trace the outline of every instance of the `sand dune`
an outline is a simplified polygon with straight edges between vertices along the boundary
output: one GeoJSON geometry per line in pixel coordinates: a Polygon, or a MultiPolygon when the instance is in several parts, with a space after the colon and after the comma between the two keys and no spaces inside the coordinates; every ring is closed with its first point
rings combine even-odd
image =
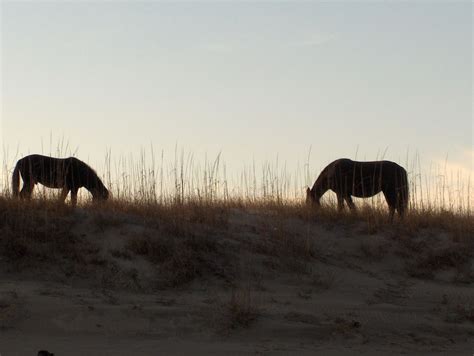
{"type": "Polygon", "coordinates": [[[45,349],[58,355],[101,355],[268,354],[272,355],[408,354],[471,354],[474,350],[474,283],[472,231],[455,231],[426,227],[409,230],[399,223],[370,230],[364,221],[353,219],[308,219],[259,210],[233,208],[220,212],[210,220],[193,219],[186,215],[173,220],[170,216],[148,217],[128,212],[105,212],[81,208],[61,214],[51,212],[47,220],[37,219],[36,236],[15,236],[10,218],[1,226],[0,351],[1,355],[35,355],[38,350],[45,349]],[[50,233],[59,229],[64,237],[50,233]]]}

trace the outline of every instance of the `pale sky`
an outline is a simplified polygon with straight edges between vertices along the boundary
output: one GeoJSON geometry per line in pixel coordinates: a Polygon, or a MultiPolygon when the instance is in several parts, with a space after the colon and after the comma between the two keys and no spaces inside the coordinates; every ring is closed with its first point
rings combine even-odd
{"type": "Polygon", "coordinates": [[[197,156],[222,154],[227,166],[238,170],[244,164],[278,157],[290,167],[297,161],[304,162],[311,146],[311,164],[315,172],[336,158],[345,157],[374,160],[386,150],[385,158],[404,163],[406,155],[418,152],[424,163],[448,161],[454,166],[471,172],[473,155],[472,92],[472,5],[470,1],[449,3],[431,2],[258,2],[149,2],[79,1],[33,2],[1,1],[1,125],[3,145],[8,148],[10,160],[18,147],[20,155],[49,150],[50,135],[55,143],[63,137],[80,159],[102,163],[108,147],[116,155],[135,153],[152,144],[156,150],[172,156],[176,143],[197,156]]]}

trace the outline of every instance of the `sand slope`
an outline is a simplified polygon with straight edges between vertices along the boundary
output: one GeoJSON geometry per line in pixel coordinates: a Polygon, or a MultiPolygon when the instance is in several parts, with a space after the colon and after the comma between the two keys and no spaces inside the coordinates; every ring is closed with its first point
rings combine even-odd
{"type": "Polygon", "coordinates": [[[174,238],[172,229],[163,229],[161,223],[151,224],[131,214],[109,216],[78,209],[62,219],[61,224],[70,224],[75,246],[83,257],[70,257],[70,253],[56,252],[46,260],[34,259],[27,263],[16,264],[5,255],[1,258],[0,309],[0,355],[35,355],[39,349],[46,349],[58,355],[101,355],[268,354],[272,355],[303,354],[407,354],[420,355],[447,354],[471,355],[474,351],[474,283],[472,241],[454,238],[449,231],[420,229],[410,236],[396,225],[372,232],[361,222],[309,221],[295,217],[284,218],[269,213],[233,209],[226,216],[225,224],[192,223],[188,230],[174,238]],[[193,239],[193,244],[210,244],[208,250],[190,257],[203,260],[189,268],[186,254],[172,257],[172,265],[167,258],[157,259],[136,247],[130,248],[131,240],[144,239],[193,239]],[[183,283],[170,284],[174,269],[183,268],[187,276],[183,283]]]}

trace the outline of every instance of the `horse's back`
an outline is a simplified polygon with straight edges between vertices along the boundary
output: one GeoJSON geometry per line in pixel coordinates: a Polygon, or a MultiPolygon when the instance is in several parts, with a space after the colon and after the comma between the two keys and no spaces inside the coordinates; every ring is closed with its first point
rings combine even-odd
{"type": "Polygon", "coordinates": [[[73,178],[69,179],[71,164],[74,164],[73,157],[65,158],[58,158],[36,154],[31,154],[20,159],[17,164],[24,179],[32,179],[49,187],[56,187],[57,183],[56,181],[73,180],[73,178]]]}
{"type": "Polygon", "coordinates": [[[22,157],[18,162],[24,163],[27,162],[31,165],[45,165],[43,164],[51,165],[58,164],[65,161],[71,159],[69,158],[66,159],[62,158],[56,158],[54,157],[37,154],[32,154],[22,157]]]}
{"type": "Polygon", "coordinates": [[[361,171],[367,171],[371,172],[380,170],[381,171],[386,170],[390,172],[395,172],[397,171],[406,172],[404,168],[396,163],[392,161],[385,160],[375,161],[356,161],[346,158],[342,158],[336,160],[329,164],[326,168],[332,167],[337,168],[338,171],[346,172],[354,170],[361,171]]]}
{"type": "Polygon", "coordinates": [[[19,159],[17,164],[23,165],[27,163],[32,164],[37,163],[35,162],[40,162],[44,160],[48,160],[49,157],[37,154],[33,154],[22,157],[21,159],[19,159]]]}
{"type": "MultiPolygon", "coordinates": [[[[334,184],[336,189],[350,189],[347,187],[348,181],[356,190],[360,185],[360,194],[364,195],[367,192],[375,193],[381,190],[389,190],[399,186],[407,184],[407,174],[405,169],[401,166],[394,162],[386,160],[376,161],[354,161],[346,158],[342,158],[334,161],[325,168],[325,172],[326,178],[334,184]]],[[[355,190],[353,193],[356,194],[355,190]]]]}

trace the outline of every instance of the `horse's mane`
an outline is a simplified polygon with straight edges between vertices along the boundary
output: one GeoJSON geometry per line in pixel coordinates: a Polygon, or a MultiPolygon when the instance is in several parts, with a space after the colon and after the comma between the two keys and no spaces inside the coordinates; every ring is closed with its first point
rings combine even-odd
{"type": "Polygon", "coordinates": [[[87,169],[88,171],[93,173],[94,175],[98,176],[97,172],[90,166],[85,162],[75,157],[69,157],[69,159],[73,160],[80,164],[82,167],[83,168],[87,169]]]}
{"type": "Polygon", "coordinates": [[[311,189],[312,192],[315,192],[315,189],[322,184],[322,183],[326,178],[327,180],[327,176],[330,169],[333,169],[334,164],[340,160],[336,160],[328,165],[323,169],[314,183],[311,189]]]}
{"type": "Polygon", "coordinates": [[[106,189],[106,188],[96,171],[96,170],[83,161],[75,157],[70,157],[70,159],[75,160],[81,167],[81,169],[85,169],[88,171],[83,173],[92,174],[96,179],[100,189],[106,189]]]}

